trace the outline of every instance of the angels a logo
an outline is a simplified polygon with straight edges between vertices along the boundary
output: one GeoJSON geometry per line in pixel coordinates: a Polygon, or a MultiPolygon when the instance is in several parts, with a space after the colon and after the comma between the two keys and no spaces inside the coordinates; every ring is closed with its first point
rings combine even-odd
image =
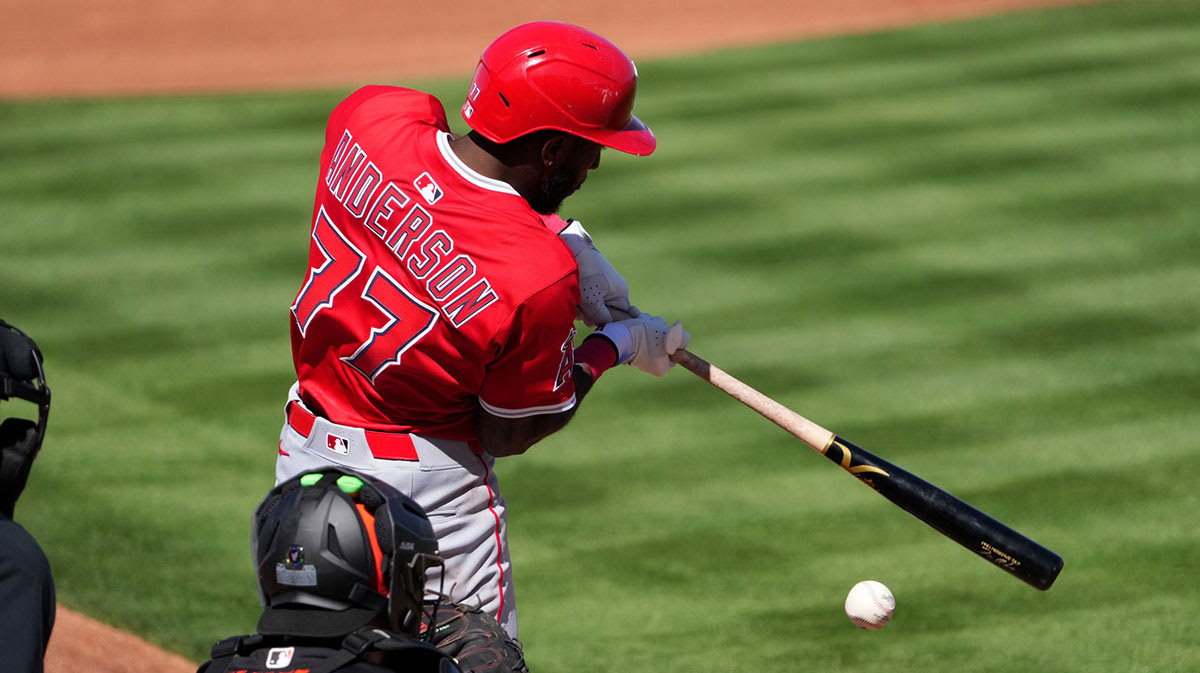
{"type": "Polygon", "coordinates": [[[567,383],[571,378],[574,365],[574,342],[576,331],[572,327],[566,339],[561,346],[562,356],[557,374],[555,379],[554,390],[557,390],[567,383]]]}

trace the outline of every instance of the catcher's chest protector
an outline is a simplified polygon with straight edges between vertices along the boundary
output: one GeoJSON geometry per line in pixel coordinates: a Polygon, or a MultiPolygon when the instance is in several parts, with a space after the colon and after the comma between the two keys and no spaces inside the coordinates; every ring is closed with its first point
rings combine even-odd
{"type": "Polygon", "coordinates": [[[278,639],[267,639],[259,635],[233,637],[219,642],[212,648],[212,659],[201,666],[197,673],[389,673],[397,671],[408,673],[461,673],[452,658],[426,643],[375,630],[361,632],[348,636],[341,649],[282,642],[278,639]],[[369,656],[383,659],[383,664],[372,663],[364,659],[369,656]]]}

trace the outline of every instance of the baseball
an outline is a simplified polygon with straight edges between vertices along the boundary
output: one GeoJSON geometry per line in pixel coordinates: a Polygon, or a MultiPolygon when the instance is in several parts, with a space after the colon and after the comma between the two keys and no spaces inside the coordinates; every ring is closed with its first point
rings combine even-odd
{"type": "Polygon", "coordinates": [[[891,618],[895,608],[895,600],[890,590],[882,583],[872,580],[866,580],[853,585],[845,601],[845,612],[852,622],[857,626],[864,629],[873,630],[879,629],[886,625],[891,618]]]}

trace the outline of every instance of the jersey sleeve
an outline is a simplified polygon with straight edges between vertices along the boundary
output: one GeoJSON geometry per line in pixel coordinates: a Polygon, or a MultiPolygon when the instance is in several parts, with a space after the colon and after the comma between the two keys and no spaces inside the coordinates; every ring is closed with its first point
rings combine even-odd
{"type": "Polygon", "coordinates": [[[575,329],[574,320],[579,298],[578,282],[572,273],[534,295],[515,309],[498,340],[499,354],[488,366],[479,394],[480,406],[493,415],[506,418],[517,418],[562,412],[573,408],[576,402],[572,373],[575,329]]]}

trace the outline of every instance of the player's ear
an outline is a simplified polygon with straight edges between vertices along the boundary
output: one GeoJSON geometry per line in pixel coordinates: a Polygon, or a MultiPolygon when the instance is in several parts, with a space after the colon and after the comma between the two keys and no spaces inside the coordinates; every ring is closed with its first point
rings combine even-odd
{"type": "Polygon", "coordinates": [[[551,133],[545,137],[540,149],[540,155],[541,163],[544,168],[549,168],[566,163],[572,148],[572,139],[568,134],[558,133],[551,133]]]}

